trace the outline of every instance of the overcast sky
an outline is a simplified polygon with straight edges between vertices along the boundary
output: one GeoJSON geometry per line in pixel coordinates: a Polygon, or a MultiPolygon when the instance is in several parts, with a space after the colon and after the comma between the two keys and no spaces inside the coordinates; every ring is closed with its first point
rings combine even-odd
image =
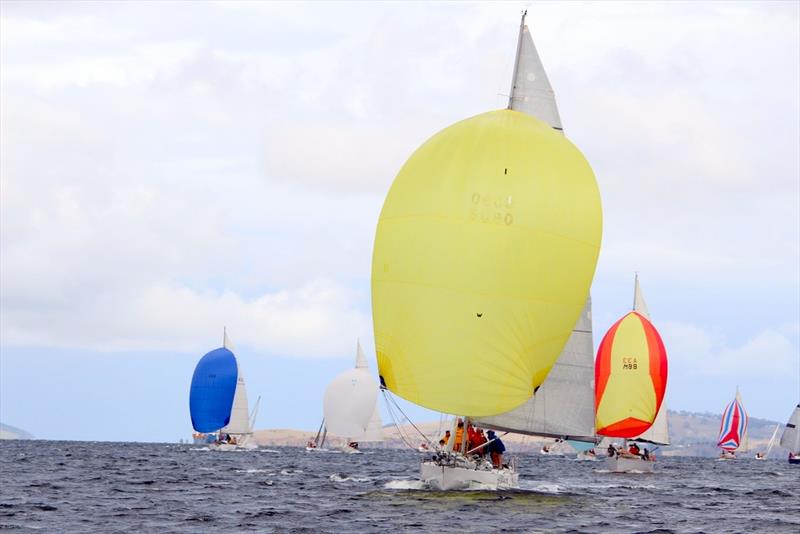
{"type": "Polygon", "coordinates": [[[800,6],[797,2],[677,3],[296,3],[1,2],[0,23],[0,420],[46,438],[172,440],[189,436],[188,387],[198,357],[220,344],[224,324],[234,340],[252,399],[263,396],[258,427],[317,428],[326,381],[351,364],[359,337],[375,370],[369,287],[372,242],[383,198],[403,161],[428,137],[457,120],[506,105],[521,9],[529,8],[529,25],[554,89],[567,136],[582,150],[596,172],[604,207],[603,245],[593,286],[595,346],[609,326],[631,307],[634,270],[638,271],[654,323],[661,332],[671,360],[667,402],[675,409],[721,412],[738,385],[750,415],[785,421],[800,396],[800,6]]]}

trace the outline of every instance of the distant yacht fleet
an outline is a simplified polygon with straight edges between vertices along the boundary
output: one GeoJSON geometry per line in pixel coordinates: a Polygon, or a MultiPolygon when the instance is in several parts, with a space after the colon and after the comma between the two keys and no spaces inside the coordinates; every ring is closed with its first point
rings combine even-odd
{"type": "MultiPolygon", "coordinates": [[[[518,487],[520,474],[515,456],[503,455],[502,435],[514,433],[556,440],[539,451],[543,455],[577,454],[578,459],[594,461],[605,454],[605,469],[611,472],[654,472],[658,447],[670,445],[666,399],[668,352],[650,317],[637,274],[634,280],[633,307],[606,332],[595,356],[593,344],[591,285],[600,249],[602,217],[598,185],[586,159],[564,135],[555,96],[522,13],[508,107],[462,120],[436,133],[408,158],[389,189],[377,224],[372,263],[372,314],[379,381],[373,378],[361,345],[357,342],[355,366],[334,377],[325,391],[320,428],[305,448],[310,452],[359,452],[361,444],[385,439],[378,403],[382,396],[396,427],[405,418],[394,396],[453,417],[443,436],[401,436],[409,447],[422,453],[420,480],[441,491],[478,486],[498,489],[518,487]]],[[[192,377],[189,403],[195,443],[221,452],[255,449],[252,434],[259,403],[250,413],[244,378],[225,332],[222,346],[201,357],[192,377]]],[[[732,460],[747,447],[748,417],[738,391],[723,413],[717,445],[721,460],[732,460]]],[[[780,446],[789,450],[789,463],[800,463],[800,408],[798,404],[780,436],[780,446]]],[[[767,449],[755,458],[768,458],[780,431],[776,427],[767,449]]]]}

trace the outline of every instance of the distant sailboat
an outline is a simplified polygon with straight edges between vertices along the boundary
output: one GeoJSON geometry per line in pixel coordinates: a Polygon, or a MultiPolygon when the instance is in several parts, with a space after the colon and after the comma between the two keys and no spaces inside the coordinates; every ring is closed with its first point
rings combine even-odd
{"type": "Polygon", "coordinates": [[[789,450],[789,464],[800,464],[800,428],[800,403],[795,408],[780,439],[780,446],[789,450]]]}
{"type": "Polygon", "coordinates": [[[334,378],[326,390],[323,403],[325,432],[329,431],[345,439],[344,452],[358,452],[359,443],[383,441],[382,426],[377,403],[378,385],[368,370],[367,362],[359,342],[357,343],[356,366],[352,369],[346,371],[334,378]]]}
{"type": "Polygon", "coordinates": [[[628,449],[628,441],[669,442],[666,433],[666,408],[663,403],[668,373],[667,354],[661,337],[647,316],[648,311],[641,294],[637,276],[635,280],[634,299],[634,310],[615,323],[605,335],[599,347],[596,363],[596,425],[598,434],[613,438],[623,438],[625,442],[621,450],[609,448],[607,463],[611,471],[618,472],[643,471],[652,473],[655,458],[648,453],[640,455],[638,445],[628,449]],[[648,435],[660,414],[664,414],[663,428],[654,430],[648,435]]]}
{"type": "Polygon", "coordinates": [[[193,428],[197,432],[218,437],[208,445],[213,449],[226,450],[258,448],[255,444],[250,442],[252,434],[251,418],[248,412],[248,402],[244,378],[232,349],[232,345],[225,331],[223,337],[223,346],[208,353],[198,362],[193,375],[190,391],[190,411],[193,428]]]}
{"type": "Polygon", "coordinates": [[[755,458],[757,460],[767,460],[772,449],[775,443],[777,435],[781,425],[776,425],[775,429],[768,443],[767,449],[765,453],[756,453],[755,458]]]}
{"type": "MultiPolygon", "coordinates": [[[[515,108],[516,102],[539,98],[542,87],[533,82],[544,79],[540,64],[531,71],[531,59],[539,60],[522,16],[510,109],[489,112],[456,123],[434,135],[411,156],[397,175],[385,200],[376,232],[372,269],[373,324],[381,385],[388,391],[429,409],[477,420],[510,412],[530,400],[557,362],[586,304],[600,246],[602,229],[599,192],[591,169],[579,151],[554,126],[515,108]]],[[[518,486],[518,474],[512,461],[507,467],[494,450],[494,465],[467,450],[467,439],[461,440],[461,450],[451,450],[459,431],[448,446],[420,465],[421,480],[438,489],[458,489],[477,483],[497,488],[518,486]]],[[[490,450],[500,444],[490,441],[490,450]]]]}
{"type": "Polygon", "coordinates": [[[743,406],[738,388],[736,391],[735,399],[728,404],[722,416],[718,441],[717,446],[723,450],[719,459],[724,460],[729,460],[736,459],[735,451],[741,446],[746,438],[746,434],[748,421],[748,416],[743,406]]]}

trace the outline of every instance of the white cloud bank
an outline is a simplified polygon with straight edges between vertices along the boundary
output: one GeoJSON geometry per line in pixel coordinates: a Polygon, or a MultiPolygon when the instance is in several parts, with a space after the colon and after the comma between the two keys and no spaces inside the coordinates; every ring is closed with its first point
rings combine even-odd
{"type": "MultiPolygon", "coordinates": [[[[369,268],[373,235],[383,196],[399,166],[423,140],[453,121],[506,104],[519,10],[507,4],[359,4],[357,16],[344,4],[198,3],[190,11],[177,4],[67,3],[5,3],[0,23],[0,295],[2,343],[103,348],[201,348],[226,323],[237,340],[273,353],[313,357],[350,353],[354,336],[369,337],[369,268]]],[[[736,285],[737,306],[750,286],[769,283],[785,302],[770,307],[742,305],[741,321],[727,328],[749,331],[753,346],[734,350],[714,345],[704,353],[710,361],[745,359],[759,350],[787,353],[780,340],[748,325],[753,314],[772,313],[771,324],[796,319],[798,293],[800,93],[797,4],[554,4],[535,4],[528,19],[558,97],[567,132],[594,165],[604,200],[605,232],[598,284],[640,269],[663,287],[692,283],[716,290],[736,285]]],[[[659,317],[681,317],[682,309],[661,309],[659,317]]],[[[681,302],[683,309],[706,305],[701,294],[696,302],[681,302]]]]}

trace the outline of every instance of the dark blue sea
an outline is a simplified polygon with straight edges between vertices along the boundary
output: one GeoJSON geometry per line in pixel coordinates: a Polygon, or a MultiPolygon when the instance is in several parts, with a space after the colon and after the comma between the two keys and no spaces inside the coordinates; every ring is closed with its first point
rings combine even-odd
{"type": "Polygon", "coordinates": [[[521,491],[428,492],[416,479],[421,454],[408,451],[375,449],[359,455],[311,452],[298,448],[276,448],[245,452],[211,452],[192,445],[37,441],[0,441],[0,530],[9,531],[82,532],[384,532],[739,532],[800,533],[800,466],[790,466],[786,460],[719,462],[711,459],[661,458],[654,474],[614,474],[604,471],[602,462],[583,462],[570,459],[520,455],[521,491]]]}

